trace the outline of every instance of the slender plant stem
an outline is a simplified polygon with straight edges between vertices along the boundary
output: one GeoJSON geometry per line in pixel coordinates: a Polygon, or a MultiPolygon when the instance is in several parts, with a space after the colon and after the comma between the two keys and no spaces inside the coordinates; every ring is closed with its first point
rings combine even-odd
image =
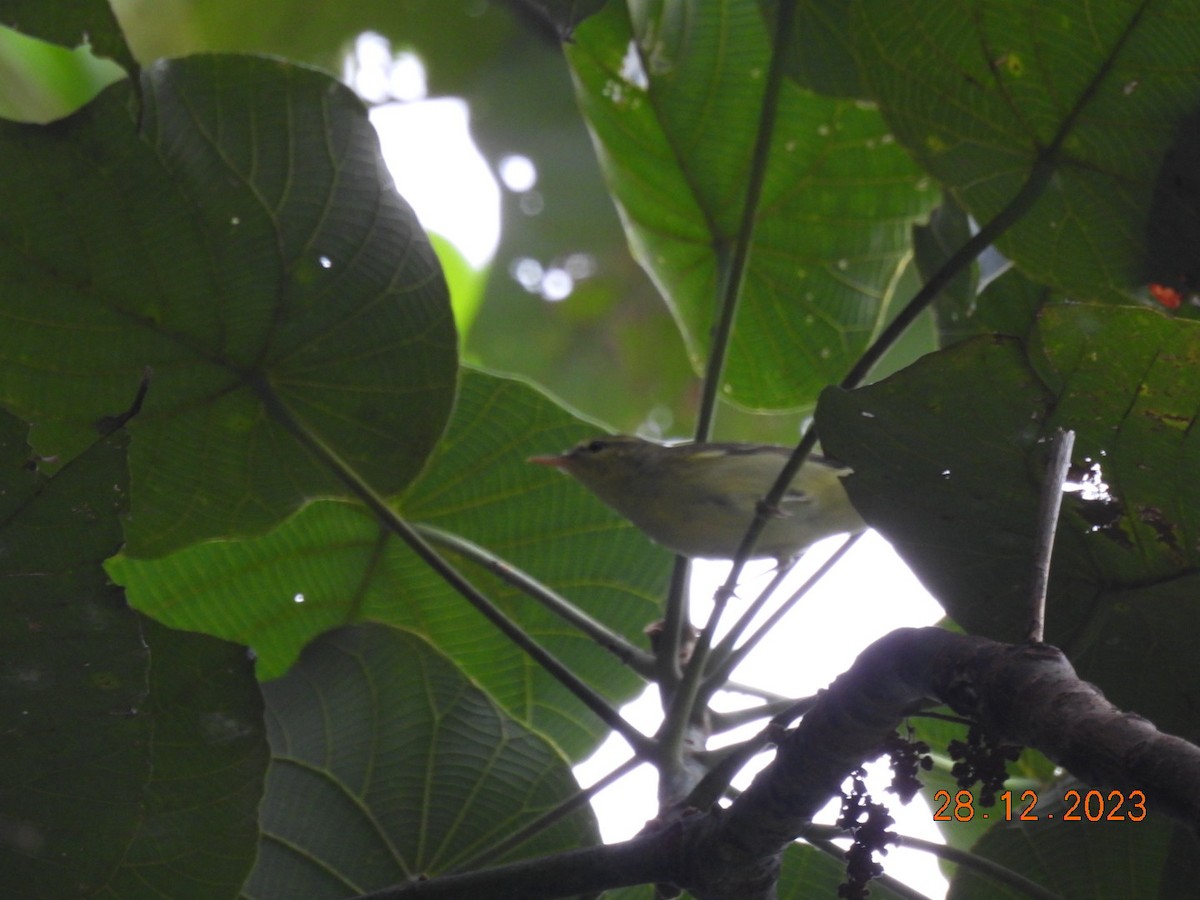
{"type": "Polygon", "coordinates": [[[798,557],[788,562],[777,565],[770,580],[734,623],[730,632],[713,649],[710,655],[708,667],[710,671],[719,666],[731,650],[740,635],[771,598],[782,583],[793,570],[795,565],[799,561],[798,557]]]}
{"type": "Polygon", "coordinates": [[[786,729],[816,703],[818,698],[810,697],[790,701],[775,713],[770,720],[756,735],[738,744],[700,755],[705,760],[708,771],[683,802],[684,806],[705,809],[716,803],[720,797],[729,793],[732,780],[756,755],[769,745],[778,744],[786,734],[786,729]]]}
{"type": "Polygon", "coordinates": [[[724,685],[730,674],[749,654],[753,649],[791,610],[811,589],[817,585],[857,542],[862,536],[862,532],[848,536],[833,554],[765,621],[750,636],[742,645],[734,649],[733,645],[740,633],[737,626],[742,626],[742,631],[749,623],[745,616],[735,626],[735,631],[725,638],[714,653],[714,657],[719,660],[705,679],[700,696],[705,701],[724,685]]]}
{"type": "Polygon", "coordinates": [[[400,539],[452,588],[488,619],[492,624],[572,693],[607,725],[623,737],[637,753],[648,757],[656,751],[654,741],[642,734],[622,717],[608,702],[508,618],[481,592],[441,556],[347,463],[281,401],[268,381],[262,375],[248,375],[247,380],[272,418],[285,429],[329,471],[337,477],[373,514],[380,523],[400,539]]]}
{"type": "Polygon", "coordinates": [[[623,636],[609,628],[536,579],[489,551],[459,536],[428,525],[414,524],[413,529],[432,543],[453,551],[479,565],[516,588],[580,631],[648,681],[655,678],[655,661],[652,655],[630,643],[623,636]]]}
{"type": "Polygon", "coordinates": [[[718,261],[721,277],[721,295],[720,314],[712,335],[711,348],[706,367],[695,437],[697,441],[710,440],[712,432],[729,343],[740,300],[751,251],[763,185],[765,180],[778,111],[780,92],[783,86],[785,63],[797,0],[779,0],[772,54],[763,93],[758,128],[752,154],[741,218],[734,240],[732,251],[725,255],[718,246],[718,261]]]}
{"type": "MultiPolygon", "coordinates": [[[[705,441],[711,437],[728,348],[753,243],[753,237],[774,134],[780,96],[785,74],[785,63],[797,0],[780,0],[770,61],[766,78],[740,222],[727,264],[721,267],[721,296],[720,313],[714,330],[702,388],[702,396],[695,435],[696,441],[705,441]]],[[[695,702],[713,636],[729,595],[719,596],[684,671],[678,688],[671,697],[660,738],[666,760],[677,758],[689,719],[696,713],[695,702]]],[[[685,593],[684,576],[677,567],[678,588],[673,584],[672,592],[685,593]]],[[[722,246],[717,246],[718,263],[726,259],[722,246]]],[[[674,637],[677,646],[679,630],[674,637]]]]}
{"type": "Polygon", "coordinates": [[[1032,643],[1042,643],[1044,639],[1044,628],[1047,596],[1053,547],[1062,500],[1063,489],[1069,470],[1075,435],[1073,430],[1058,430],[1052,440],[1052,453],[1042,486],[1038,518],[1037,542],[1033,570],[1030,603],[1030,618],[1026,639],[1032,643]]]}
{"type": "Polygon", "coordinates": [[[669,707],[682,675],[680,656],[683,629],[690,620],[687,587],[689,582],[690,562],[686,557],[676,555],[666,604],[662,630],[656,650],[657,664],[657,679],[663,694],[664,707],[669,707]]]}
{"type": "MultiPolygon", "coordinates": [[[[725,661],[734,653],[737,642],[761,610],[769,596],[764,592],[741,616],[713,651],[713,660],[707,680],[715,677],[718,671],[723,671],[725,678],[745,655],[740,648],[737,652],[738,660],[728,667],[725,661]]],[[[861,533],[847,536],[843,542],[791,596],[763,627],[760,631],[775,623],[790,608],[816,586],[819,582],[861,537],[861,533]]],[[[772,592],[778,587],[774,581],[769,587],[772,592]]]]}
{"type": "MultiPolygon", "coordinates": [[[[832,832],[831,837],[849,837],[844,830],[831,826],[812,826],[811,833],[807,830],[803,837],[805,842],[815,849],[836,860],[841,864],[845,865],[846,851],[827,837],[818,833],[818,829],[828,828],[832,832]]],[[[885,874],[873,879],[872,883],[888,889],[892,893],[907,900],[929,900],[927,895],[896,879],[885,874]]]]}
{"type": "Polygon", "coordinates": [[[757,698],[772,704],[788,702],[791,698],[781,694],[756,686],[730,680],[723,685],[723,691],[740,694],[757,698]]]}
{"type": "Polygon", "coordinates": [[[1037,900],[1061,900],[1061,896],[1047,889],[1016,871],[973,853],[948,845],[909,836],[900,835],[900,846],[929,852],[937,857],[964,867],[1016,889],[1037,900]]]}

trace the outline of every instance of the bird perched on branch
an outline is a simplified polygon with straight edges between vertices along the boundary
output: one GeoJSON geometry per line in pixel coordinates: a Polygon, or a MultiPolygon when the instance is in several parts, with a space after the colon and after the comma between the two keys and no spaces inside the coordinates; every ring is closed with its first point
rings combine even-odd
{"type": "MultiPolygon", "coordinates": [[[[532,457],[529,461],[566,472],[662,546],[688,557],[733,559],[762,499],[769,491],[792,451],[782,446],[733,443],[691,443],[664,445],[630,436],[616,435],[587,440],[561,455],[532,457]]],[[[782,562],[796,557],[818,540],[837,534],[860,532],[867,527],[850,502],[840,478],[852,470],[819,457],[809,457],[790,484],[755,545],[753,558],[772,557],[782,562]]]]}

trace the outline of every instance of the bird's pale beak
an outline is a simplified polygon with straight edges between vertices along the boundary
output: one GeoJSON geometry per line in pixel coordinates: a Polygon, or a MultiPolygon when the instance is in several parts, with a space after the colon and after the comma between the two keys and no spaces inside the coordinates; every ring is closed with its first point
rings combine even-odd
{"type": "Polygon", "coordinates": [[[566,456],[560,455],[555,456],[536,456],[528,458],[526,461],[530,463],[557,468],[565,467],[567,460],[566,456]]]}

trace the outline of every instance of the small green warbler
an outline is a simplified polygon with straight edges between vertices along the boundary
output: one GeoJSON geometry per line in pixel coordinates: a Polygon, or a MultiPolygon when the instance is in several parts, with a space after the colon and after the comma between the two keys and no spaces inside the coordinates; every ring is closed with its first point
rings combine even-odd
{"type": "MultiPolygon", "coordinates": [[[[791,452],[787,447],[732,443],[700,443],[665,445],[617,434],[587,441],[560,455],[532,457],[529,462],[555,467],[574,477],[601,500],[635,524],[653,540],[672,551],[690,557],[730,559],[735,555],[759,503],[773,484],[791,452]]],[[[851,504],[839,478],[851,470],[813,456],[802,467],[781,500],[780,509],[768,521],[754,549],[754,558],[772,557],[782,562],[796,557],[816,541],[835,534],[862,531],[867,527],[851,504]]]]}

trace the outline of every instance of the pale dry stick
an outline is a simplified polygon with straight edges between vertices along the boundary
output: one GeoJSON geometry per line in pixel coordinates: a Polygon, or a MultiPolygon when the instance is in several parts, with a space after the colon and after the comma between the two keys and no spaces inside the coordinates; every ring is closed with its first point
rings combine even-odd
{"type": "Polygon", "coordinates": [[[1042,487],[1038,519],[1038,530],[1030,602],[1030,618],[1026,639],[1031,643],[1042,643],[1044,639],[1044,624],[1051,559],[1065,482],[1068,474],[1075,436],[1074,430],[1058,430],[1052,440],[1052,452],[1042,487]]]}

